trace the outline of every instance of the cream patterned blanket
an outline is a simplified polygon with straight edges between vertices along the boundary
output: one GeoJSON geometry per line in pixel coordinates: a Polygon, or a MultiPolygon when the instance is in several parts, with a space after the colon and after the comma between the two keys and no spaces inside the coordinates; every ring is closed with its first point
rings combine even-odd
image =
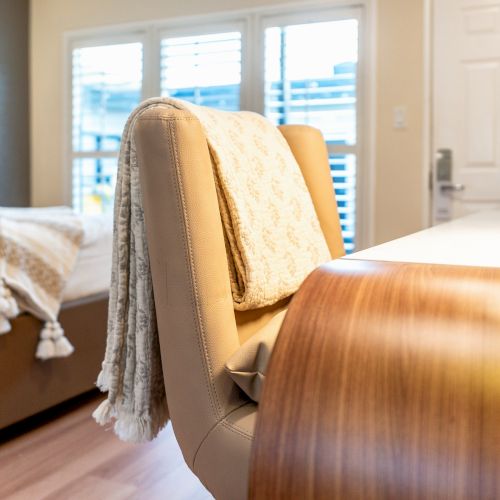
{"type": "Polygon", "coordinates": [[[134,122],[142,111],[154,106],[165,106],[188,110],[198,118],[206,135],[213,162],[215,180],[228,253],[228,262],[234,306],[238,310],[254,309],[272,304],[294,293],[308,274],[317,266],[331,258],[302,174],[284,138],[274,125],[259,115],[247,112],[229,113],[201,107],[175,99],[151,99],[140,106],[131,115],[125,127],[120,154],[115,210],[113,261],[107,347],[102,370],[97,383],[101,389],[108,392],[108,397],[93,414],[97,422],[103,424],[115,419],[115,431],[123,440],[140,441],[151,440],[168,420],[168,412],[163,383],[139,178],[139,169],[133,137],[134,122]]]}
{"type": "Polygon", "coordinates": [[[66,337],[57,319],[60,307],[63,288],[74,266],[83,236],[82,222],[69,208],[56,207],[43,209],[25,208],[20,209],[0,208],[0,335],[9,332],[11,328],[9,320],[14,318],[21,312],[26,311],[45,322],[36,353],[36,358],[43,359],[67,356],[73,352],[73,348],[66,337]]]}

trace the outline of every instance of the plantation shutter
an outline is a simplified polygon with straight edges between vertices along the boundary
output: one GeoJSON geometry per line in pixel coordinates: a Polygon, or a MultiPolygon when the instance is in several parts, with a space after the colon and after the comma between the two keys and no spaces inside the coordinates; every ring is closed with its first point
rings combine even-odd
{"type": "Polygon", "coordinates": [[[321,130],[327,142],[331,174],[333,179],[346,251],[350,253],[355,250],[356,220],[357,104],[357,81],[358,21],[354,19],[294,25],[268,27],[265,32],[265,114],[276,124],[308,124],[321,130]]]}
{"type": "Polygon", "coordinates": [[[71,145],[72,167],[72,200],[74,208],[81,212],[95,214],[112,212],[117,166],[117,160],[123,128],[130,112],[141,102],[143,73],[143,44],[138,42],[84,47],[75,47],[72,51],[72,137],[71,145]]]}
{"type": "Polygon", "coordinates": [[[192,102],[196,104],[231,111],[240,110],[241,59],[241,32],[233,32],[209,34],[205,35],[164,38],[161,42],[161,89],[162,95],[178,98],[192,102]]]}

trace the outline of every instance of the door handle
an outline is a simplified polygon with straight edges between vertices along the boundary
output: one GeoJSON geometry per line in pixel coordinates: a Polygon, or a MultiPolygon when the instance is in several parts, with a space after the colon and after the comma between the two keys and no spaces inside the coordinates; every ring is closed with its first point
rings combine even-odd
{"type": "Polygon", "coordinates": [[[434,175],[435,183],[433,194],[433,215],[434,222],[443,222],[453,219],[454,202],[460,198],[459,193],[464,191],[466,187],[464,184],[453,182],[453,151],[448,148],[442,148],[437,151],[436,159],[437,158],[435,171],[434,175]]]}
{"type": "Polygon", "coordinates": [[[451,183],[447,183],[445,184],[441,184],[440,187],[440,191],[444,193],[447,192],[460,192],[465,190],[465,185],[463,184],[457,183],[455,184],[451,183]]]}

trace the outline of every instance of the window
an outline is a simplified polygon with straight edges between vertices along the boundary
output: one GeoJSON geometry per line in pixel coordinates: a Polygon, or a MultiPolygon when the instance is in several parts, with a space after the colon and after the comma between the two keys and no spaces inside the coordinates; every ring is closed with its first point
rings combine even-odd
{"type": "Polygon", "coordinates": [[[353,252],[355,245],[356,198],[357,88],[358,33],[358,21],[353,19],[268,27],[265,31],[265,114],[277,124],[307,124],[321,129],[328,146],[331,173],[334,182],[346,251],[353,252]]]}
{"type": "Polygon", "coordinates": [[[241,56],[241,32],[229,32],[198,36],[166,38],[161,41],[161,94],[186,100],[197,104],[230,111],[240,110],[241,56]]]}
{"type": "Polygon", "coordinates": [[[72,204],[83,213],[100,213],[110,211],[112,207],[119,146],[124,124],[129,114],[142,99],[159,95],[179,98],[198,104],[231,111],[246,109],[263,113],[276,124],[297,123],[309,124],[321,130],[327,142],[331,174],[334,182],[346,251],[352,252],[359,243],[359,228],[355,216],[359,213],[360,127],[359,35],[361,31],[361,7],[291,12],[281,16],[264,14],[257,9],[246,15],[228,15],[212,24],[189,25],[185,22],[166,24],[153,22],[120,35],[120,43],[99,44],[99,39],[77,40],[70,47],[72,75],[72,140],[68,147],[72,169],[72,204]]]}
{"type": "Polygon", "coordinates": [[[118,154],[123,127],[129,114],[140,101],[142,92],[142,43],[126,43],[122,44],[75,48],[72,53],[72,186],[74,207],[85,213],[97,213],[108,212],[112,210],[118,154]]]}

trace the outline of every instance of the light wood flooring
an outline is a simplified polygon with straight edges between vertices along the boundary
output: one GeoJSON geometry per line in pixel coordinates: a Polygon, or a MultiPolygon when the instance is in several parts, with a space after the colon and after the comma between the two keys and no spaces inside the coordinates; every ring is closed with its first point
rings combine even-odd
{"type": "Polygon", "coordinates": [[[185,464],[170,424],[162,432],[158,438],[151,443],[136,445],[121,442],[111,430],[106,430],[96,424],[90,416],[103,396],[91,395],[58,409],[50,414],[31,420],[0,435],[0,500],[116,500],[122,499],[153,500],[161,499],[176,500],[205,500],[213,499],[185,464]]]}

